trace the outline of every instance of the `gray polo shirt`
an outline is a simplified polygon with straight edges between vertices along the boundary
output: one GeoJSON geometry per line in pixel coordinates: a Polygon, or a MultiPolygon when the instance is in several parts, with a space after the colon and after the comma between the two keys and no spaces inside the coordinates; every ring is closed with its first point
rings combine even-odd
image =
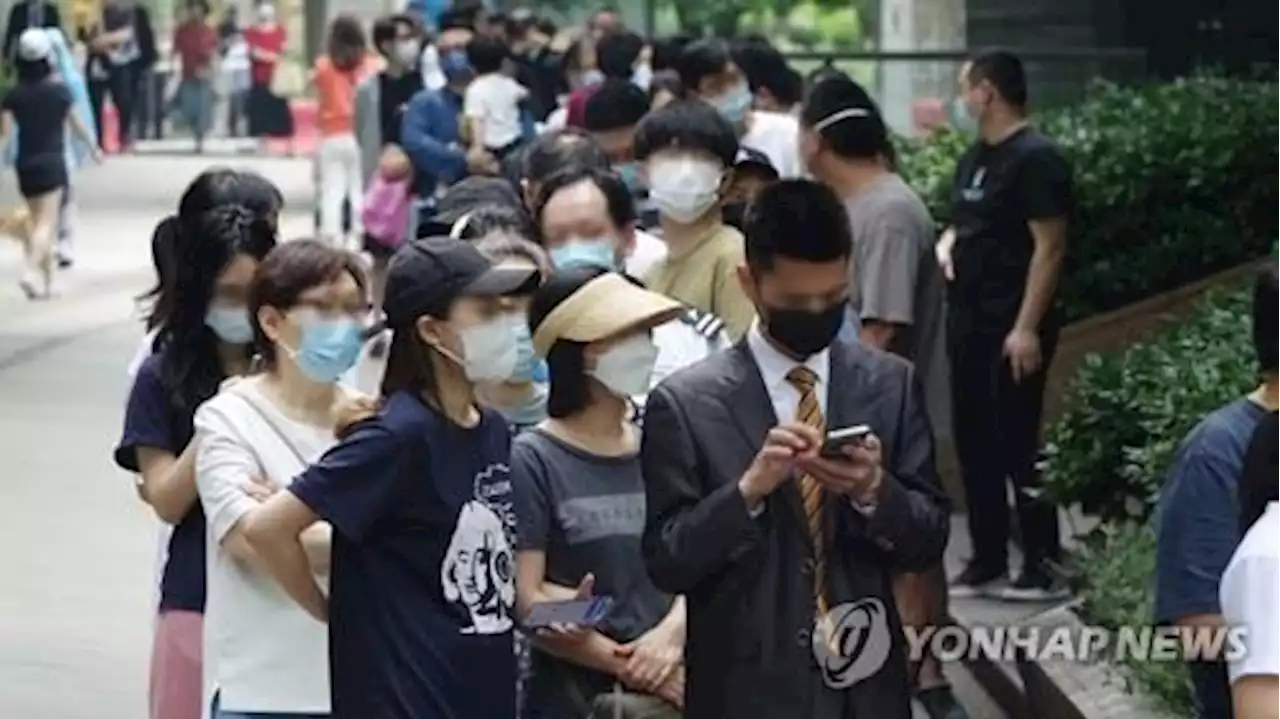
{"type": "Polygon", "coordinates": [[[946,354],[944,305],[945,283],[934,253],[936,228],[926,206],[914,190],[895,174],[888,174],[846,202],[854,243],[850,311],[859,322],[874,320],[903,325],[888,349],[915,363],[925,394],[926,403],[936,438],[950,437],[950,404],[946,354]]]}

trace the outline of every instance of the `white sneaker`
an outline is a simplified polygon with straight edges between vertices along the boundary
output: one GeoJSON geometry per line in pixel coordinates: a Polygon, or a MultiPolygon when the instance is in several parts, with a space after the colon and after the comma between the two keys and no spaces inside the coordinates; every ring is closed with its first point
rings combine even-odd
{"type": "Polygon", "coordinates": [[[31,269],[24,270],[19,280],[19,286],[30,301],[41,298],[43,283],[38,272],[31,269]]]}

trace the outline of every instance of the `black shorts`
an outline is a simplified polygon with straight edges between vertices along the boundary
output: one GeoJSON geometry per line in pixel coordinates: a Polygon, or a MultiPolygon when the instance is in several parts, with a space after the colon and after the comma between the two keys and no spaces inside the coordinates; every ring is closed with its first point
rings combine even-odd
{"type": "Polygon", "coordinates": [[[362,238],[364,251],[368,252],[373,258],[381,260],[390,258],[395,253],[398,248],[387,246],[368,234],[364,234],[362,238]]]}
{"type": "Polygon", "coordinates": [[[24,198],[29,199],[44,195],[67,186],[69,179],[65,159],[59,157],[54,160],[43,160],[18,164],[15,169],[20,193],[24,198]]]}

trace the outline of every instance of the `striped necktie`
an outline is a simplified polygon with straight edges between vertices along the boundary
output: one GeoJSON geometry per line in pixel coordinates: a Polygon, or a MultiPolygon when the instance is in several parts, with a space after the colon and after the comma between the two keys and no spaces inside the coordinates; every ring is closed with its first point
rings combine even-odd
{"type": "MultiPolygon", "coordinates": [[[[826,565],[822,507],[823,487],[808,473],[800,477],[800,487],[807,524],[814,550],[814,585],[813,589],[819,616],[825,616],[829,608],[826,596],[826,565]]],[[[785,377],[800,393],[795,420],[815,428],[822,434],[826,426],[817,398],[816,389],[818,376],[806,366],[796,366],[785,377]]]]}

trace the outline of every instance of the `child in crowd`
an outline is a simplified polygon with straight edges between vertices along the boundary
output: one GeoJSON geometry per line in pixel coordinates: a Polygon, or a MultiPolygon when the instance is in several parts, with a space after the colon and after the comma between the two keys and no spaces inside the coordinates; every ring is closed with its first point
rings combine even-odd
{"type": "Polygon", "coordinates": [[[521,115],[521,105],[528,96],[529,90],[504,73],[504,66],[509,56],[509,49],[500,39],[478,36],[467,45],[468,60],[477,75],[465,91],[464,109],[470,146],[473,152],[487,152],[500,161],[515,152],[522,144],[524,137],[521,115]]]}

